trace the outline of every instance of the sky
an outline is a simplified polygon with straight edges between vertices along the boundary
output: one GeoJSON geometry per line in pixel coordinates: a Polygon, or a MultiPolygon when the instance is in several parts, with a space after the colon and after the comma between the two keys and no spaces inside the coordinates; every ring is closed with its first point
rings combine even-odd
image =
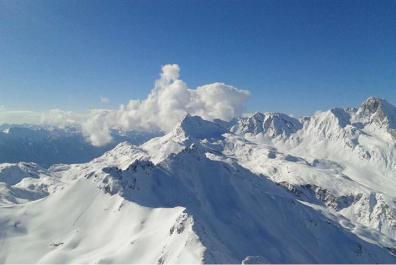
{"type": "MultiPolygon", "coordinates": [[[[0,112],[6,110],[14,115],[21,111],[46,112],[54,108],[71,112],[83,112],[91,109],[106,108],[118,109],[121,104],[127,105],[130,100],[145,100],[155,86],[155,81],[160,79],[161,68],[168,64],[177,64],[180,69],[176,79],[184,81],[188,90],[217,82],[225,83],[224,91],[234,91],[228,85],[238,89],[237,94],[245,97],[244,89],[250,92],[244,107],[245,112],[262,111],[278,111],[299,116],[334,107],[357,106],[369,96],[378,96],[396,105],[396,1],[387,0],[377,1],[298,0],[294,1],[273,0],[249,1],[152,1],[148,0],[140,1],[8,0],[0,0],[0,112]]],[[[201,104],[193,110],[198,112],[208,109],[201,104]]],[[[212,110],[209,116],[219,110],[212,110]]]]}

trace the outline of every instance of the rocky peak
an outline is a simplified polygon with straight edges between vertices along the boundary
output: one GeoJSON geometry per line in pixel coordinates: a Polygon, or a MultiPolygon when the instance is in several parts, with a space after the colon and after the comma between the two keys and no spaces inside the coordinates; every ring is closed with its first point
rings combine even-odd
{"type": "Polygon", "coordinates": [[[257,112],[249,117],[240,119],[236,125],[231,129],[235,133],[250,133],[256,135],[260,133],[266,134],[271,137],[275,137],[281,135],[288,136],[293,133],[302,128],[302,124],[296,119],[285,114],[281,113],[261,113],[257,112]]]}
{"type": "Polygon", "coordinates": [[[213,122],[205,120],[198,116],[194,116],[187,114],[183,120],[178,124],[174,130],[175,133],[179,135],[183,133],[185,137],[192,138],[200,139],[211,138],[215,138],[219,137],[226,132],[226,128],[225,128],[218,122],[213,122]]]}
{"type": "Polygon", "coordinates": [[[390,129],[396,129],[396,109],[393,105],[386,101],[386,100],[374,97],[369,97],[366,101],[362,103],[356,113],[356,118],[364,123],[374,123],[382,127],[384,126],[390,129]]]}

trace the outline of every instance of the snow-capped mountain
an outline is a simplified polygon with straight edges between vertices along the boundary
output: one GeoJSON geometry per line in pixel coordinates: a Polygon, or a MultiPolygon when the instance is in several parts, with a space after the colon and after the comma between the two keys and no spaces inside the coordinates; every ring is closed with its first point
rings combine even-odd
{"type": "Polygon", "coordinates": [[[240,134],[251,134],[256,135],[260,133],[272,138],[280,136],[287,137],[294,133],[298,130],[301,129],[302,125],[298,120],[285,114],[281,113],[261,113],[257,112],[252,116],[240,119],[237,123],[231,130],[233,133],[240,134]]]}
{"type": "Polygon", "coordinates": [[[384,127],[389,130],[392,135],[395,136],[396,120],[396,108],[392,105],[386,101],[378,98],[370,97],[363,103],[357,111],[356,114],[357,121],[362,121],[365,125],[374,123],[374,126],[384,127]]]}
{"type": "Polygon", "coordinates": [[[370,98],[357,109],[334,109],[301,119],[278,113],[260,113],[228,123],[220,121],[206,121],[199,117],[187,115],[176,127],[164,136],[154,138],[140,145],[124,142],[88,163],[68,165],[55,165],[46,169],[32,163],[0,164],[0,262],[7,263],[274,263],[396,263],[396,174],[395,107],[381,99],[370,98]]]}

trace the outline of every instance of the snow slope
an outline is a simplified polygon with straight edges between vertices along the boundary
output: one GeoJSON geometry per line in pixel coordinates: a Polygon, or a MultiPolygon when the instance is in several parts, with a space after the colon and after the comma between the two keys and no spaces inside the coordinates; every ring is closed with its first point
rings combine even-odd
{"type": "Polygon", "coordinates": [[[168,134],[150,140],[139,146],[125,142],[86,164],[56,165],[45,170],[34,164],[0,164],[0,196],[0,262],[7,263],[265,263],[396,263],[396,170],[394,130],[394,107],[383,100],[370,98],[357,109],[335,109],[298,120],[279,113],[258,113],[230,124],[219,121],[210,122],[195,116],[188,116],[168,134]],[[36,196],[21,196],[15,189],[24,193],[35,192],[36,196]]]}
{"type": "Polygon", "coordinates": [[[309,202],[319,200],[326,207],[345,217],[356,225],[367,227],[359,234],[368,234],[372,231],[381,233],[380,238],[373,240],[381,241],[386,245],[393,248],[396,237],[396,142],[393,136],[394,125],[391,121],[395,118],[395,107],[383,100],[374,98],[370,98],[357,109],[334,109],[317,114],[307,119],[301,120],[303,127],[287,138],[269,138],[261,133],[257,134],[247,133],[242,136],[230,135],[226,145],[225,152],[229,155],[235,156],[237,160],[247,168],[258,174],[264,174],[274,181],[284,186],[289,190],[302,196],[309,202]]]}

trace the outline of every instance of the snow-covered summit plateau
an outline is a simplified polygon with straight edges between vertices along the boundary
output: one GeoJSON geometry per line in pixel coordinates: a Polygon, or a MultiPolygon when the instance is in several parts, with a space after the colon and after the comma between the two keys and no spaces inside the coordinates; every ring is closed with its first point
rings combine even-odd
{"type": "Polygon", "coordinates": [[[33,163],[0,164],[0,263],[281,263],[396,263],[396,108],[384,100],[370,97],[358,108],[341,109],[337,108],[299,119],[280,113],[258,113],[229,122],[204,120],[200,117],[187,115],[176,127],[164,136],[154,138],[138,146],[123,141],[113,149],[85,164],[58,164],[45,169],[33,163]]]}

